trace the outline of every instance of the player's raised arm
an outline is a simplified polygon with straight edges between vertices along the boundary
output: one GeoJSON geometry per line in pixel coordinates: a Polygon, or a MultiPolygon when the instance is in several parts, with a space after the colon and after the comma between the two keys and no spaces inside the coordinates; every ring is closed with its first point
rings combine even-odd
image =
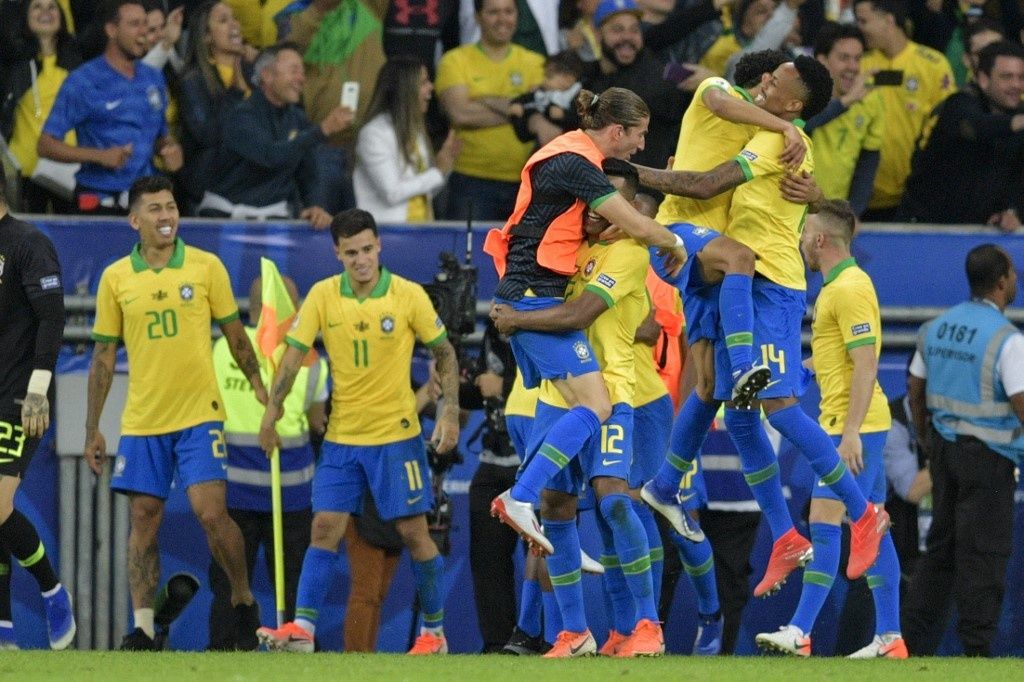
{"type": "Polygon", "coordinates": [[[84,454],[91,468],[98,476],[101,472],[107,452],[105,440],[99,429],[99,422],[108,393],[112,383],[116,359],[117,341],[96,341],[88,377],[86,431],[84,454]]]}
{"type": "Polygon", "coordinates": [[[706,107],[718,117],[731,122],[744,125],[752,125],[783,134],[785,141],[785,147],[780,158],[787,167],[798,168],[806,155],[807,147],[796,126],[791,122],[778,117],[764,109],[747,101],[731,96],[722,89],[709,86],[702,95],[702,100],[706,107]]]}
{"type": "Polygon", "coordinates": [[[641,185],[654,189],[663,193],[699,199],[709,199],[744,183],[748,179],[738,161],[731,159],[706,172],[658,169],[637,165],[641,185]]]}
{"type": "Polygon", "coordinates": [[[254,391],[256,399],[263,405],[267,405],[268,401],[267,390],[263,383],[260,371],[260,365],[250,340],[241,321],[237,318],[219,325],[228,342],[228,346],[232,356],[239,368],[247,378],[254,391]]]}

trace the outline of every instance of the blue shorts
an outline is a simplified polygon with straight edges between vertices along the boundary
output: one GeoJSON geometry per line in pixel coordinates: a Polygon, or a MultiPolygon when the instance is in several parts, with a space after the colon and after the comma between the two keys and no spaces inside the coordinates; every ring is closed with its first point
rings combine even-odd
{"type": "MultiPolygon", "coordinates": [[[[585,444],[579,456],[575,457],[547,483],[546,488],[573,495],[583,495],[590,479],[601,476],[612,477],[628,480],[632,458],[633,409],[624,403],[618,403],[613,406],[611,417],[602,424],[600,432],[585,444]]],[[[538,451],[551,427],[567,410],[538,401],[529,454],[521,468],[525,468],[538,451]]]]}
{"type": "Polygon", "coordinates": [[[184,489],[203,482],[226,480],[227,456],[223,433],[223,422],[211,421],[167,434],[144,436],[125,435],[120,438],[110,489],[125,493],[140,493],[164,499],[168,497],[175,474],[184,489]]]}
{"type": "MultiPolygon", "coordinates": [[[[863,469],[855,478],[859,488],[868,500],[873,503],[880,504],[885,502],[887,494],[887,484],[884,465],[883,450],[888,431],[861,434],[863,469]]],[[[816,479],[815,484],[812,489],[812,498],[836,500],[841,500],[830,488],[822,483],[820,479],[816,479]]],[[[833,435],[832,440],[837,447],[841,440],[841,436],[833,435]]]]}
{"type": "Polygon", "coordinates": [[[355,513],[361,511],[363,491],[369,488],[381,518],[387,520],[424,514],[432,508],[433,498],[427,457],[423,439],[418,435],[405,440],[379,445],[346,445],[324,440],[312,485],[312,511],[319,511],[355,513]]]}
{"type": "MultiPolygon", "coordinates": [[[[753,333],[755,348],[760,347],[761,353],[760,361],[772,370],[772,378],[767,387],[758,393],[758,398],[800,397],[806,388],[806,373],[802,364],[801,329],[806,307],[806,292],[781,286],[761,276],[755,276],[753,282],[753,305],[755,316],[753,333]]],[[[731,400],[733,384],[731,374],[731,363],[723,337],[715,342],[715,400],[731,400]]]]}
{"type": "Polygon", "coordinates": [[[533,428],[534,418],[521,415],[505,415],[505,422],[510,441],[517,455],[523,460],[526,458],[530,441],[530,436],[533,428]]]}
{"type": "Polygon", "coordinates": [[[652,480],[665,459],[668,450],[673,420],[674,407],[670,396],[665,396],[634,409],[633,418],[633,464],[630,471],[629,488],[637,488],[647,481],[652,480]]]}
{"type": "Polygon", "coordinates": [[[682,477],[678,495],[682,508],[686,511],[699,510],[706,507],[708,502],[707,488],[703,475],[703,468],[701,464],[701,459],[699,456],[694,460],[695,468],[682,477]]]}
{"type": "Polygon", "coordinates": [[[703,280],[697,256],[708,243],[722,235],[711,228],[684,223],[676,223],[666,226],[669,230],[681,238],[688,256],[687,261],[679,275],[674,278],[668,276],[664,268],[664,258],[657,256],[657,248],[651,248],[651,263],[659,277],[679,290],[683,300],[687,339],[690,345],[701,339],[716,340],[719,336],[719,298],[720,284],[709,285],[703,280]]]}
{"type": "MultiPolygon", "coordinates": [[[[564,379],[570,376],[577,376],[600,371],[592,349],[583,331],[577,330],[557,333],[520,330],[510,336],[510,345],[526,388],[536,388],[542,380],[564,379]]],[[[507,305],[518,311],[541,310],[563,304],[563,300],[559,298],[526,297],[516,302],[499,299],[495,301],[507,305]]]]}

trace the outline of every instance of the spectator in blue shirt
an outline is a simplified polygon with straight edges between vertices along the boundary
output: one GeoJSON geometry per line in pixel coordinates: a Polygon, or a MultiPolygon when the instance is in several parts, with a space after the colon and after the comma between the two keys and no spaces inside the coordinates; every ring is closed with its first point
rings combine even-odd
{"type": "Polygon", "coordinates": [[[109,0],[104,4],[101,16],[107,42],[102,55],[87,62],[71,73],[62,85],[50,115],[43,128],[38,147],[40,156],[63,162],[82,164],[76,176],[75,203],[81,213],[120,213],[126,211],[127,190],[137,178],[155,174],[154,156],[159,157],[165,170],[175,173],[182,165],[181,146],[168,135],[166,122],[167,92],[162,73],[138,61],[147,53],[146,13],[141,0],[109,0]],[[76,131],[79,146],[72,147],[61,141],[72,128],[76,131]]]}

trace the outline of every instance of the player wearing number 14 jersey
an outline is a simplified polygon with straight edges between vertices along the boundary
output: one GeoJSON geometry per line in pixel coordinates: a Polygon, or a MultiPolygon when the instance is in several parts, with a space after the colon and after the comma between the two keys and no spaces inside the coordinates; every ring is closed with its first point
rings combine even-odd
{"type": "Polygon", "coordinates": [[[212,363],[210,322],[217,321],[227,339],[236,362],[251,382],[257,398],[266,401],[266,391],[260,377],[259,364],[239,317],[227,272],[217,256],[185,245],[177,236],[179,214],[169,179],[149,176],[136,181],[129,193],[129,222],[141,239],[129,254],[104,269],[97,292],[93,359],[89,374],[85,455],[97,475],[105,463],[106,443],[99,429],[100,416],[112,382],[118,343],[124,341],[130,365],[127,402],[121,420],[122,434],[110,487],[129,496],[132,522],[128,550],[128,579],[134,611],[135,629],[124,638],[121,649],[138,650],[154,649],[153,599],[160,573],[157,534],[174,474],[188,493],[189,500],[206,533],[212,554],[229,577],[235,617],[235,647],[254,650],[257,644],[252,631],[259,623],[259,610],[250,591],[242,535],[226,510],[225,494],[226,464],[223,431],[224,414],[212,363]]]}
{"type": "Polygon", "coordinates": [[[380,240],[372,214],[353,208],[335,215],[330,229],[344,272],[313,285],[292,328],[261,426],[260,443],[269,454],[278,445],[275,425],[305,354],[321,332],[332,369],[332,409],[319,462],[313,480],[312,503],[313,508],[312,539],[303,562],[296,602],[296,620],[276,629],[260,628],[257,635],[270,649],[311,653],[319,610],[333,578],[333,566],[351,514],[361,509],[363,491],[368,487],[383,520],[395,520],[396,529],[410,551],[423,619],[420,633],[410,655],[447,653],[447,644],[443,632],[443,560],[429,534],[425,514],[433,504],[427,459],[410,380],[412,353],[417,340],[432,350],[445,404],[438,416],[432,442],[439,455],[451,451],[458,439],[458,382],[456,357],[445,328],[422,287],[389,272],[379,264],[380,240]]]}

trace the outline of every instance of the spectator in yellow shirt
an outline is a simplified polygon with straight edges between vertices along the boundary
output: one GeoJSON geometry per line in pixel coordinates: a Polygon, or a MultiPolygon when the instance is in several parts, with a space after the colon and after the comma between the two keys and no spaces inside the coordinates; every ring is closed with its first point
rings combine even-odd
{"type": "MultiPolygon", "coordinates": [[[[5,86],[0,89],[0,133],[9,143],[10,151],[18,163],[23,180],[22,184],[21,209],[26,213],[71,212],[68,200],[31,179],[39,159],[36,149],[43,126],[55,101],[58,90],[69,72],[82,62],[77,44],[67,28],[65,17],[56,0],[32,0],[23,5],[19,35],[11,47],[16,57],[0,80],[5,86]]],[[[75,135],[72,130],[64,140],[69,144],[75,144],[75,135]]]]}
{"type": "Polygon", "coordinates": [[[518,190],[520,173],[534,146],[532,142],[520,142],[509,120],[508,111],[511,100],[539,86],[543,80],[544,56],[511,43],[518,19],[515,0],[473,0],[482,37],[478,43],[460,46],[446,53],[439,64],[435,86],[442,106],[463,145],[449,180],[450,197],[446,218],[504,221],[513,211],[518,190]]]}
{"type": "Polygon", "coordinates": [[[868,210],[862,217],[867,221],[885,221],[894,219],[910,170],[911,154],[924,122],[934,108],[955,90],[953,74],[943,53],[911,41],[905,32],[907,10],[902,0],[855,0],[854,11],[858,26],[864,34],[869,50],[862,59],[861,70],[870,75],[884,102],[887,128],[880,150],[880,161],[868,210]]]}

